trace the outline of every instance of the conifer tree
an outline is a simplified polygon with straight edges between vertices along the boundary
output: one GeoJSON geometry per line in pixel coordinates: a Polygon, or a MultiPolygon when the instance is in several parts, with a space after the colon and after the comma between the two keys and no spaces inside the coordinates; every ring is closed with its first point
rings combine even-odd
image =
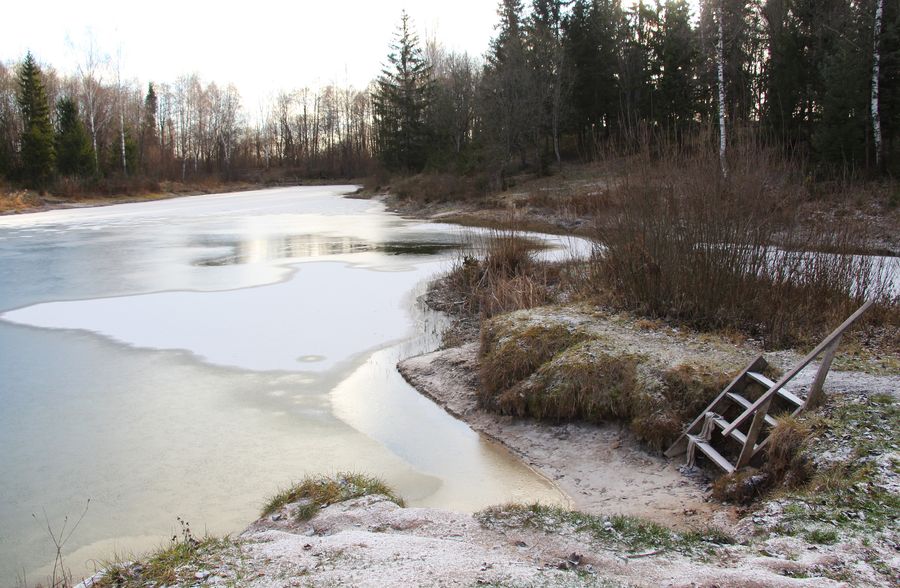
{"type": "Polygon", "coordinates": [[[86,177],[94,174],[94,156],[90,138],[79,116],[77,104],[71,97],[63,97],[58,100],[56,108],[57,114],[57,131],[55,140],[56,160],[57,169],[61,175],[86,177]]]}
{"type": "Polygon", "coordinates": [[[46,186],[53,173],[55,159],[53,130],[50,118],[49,106],[42,78],[42,72],[32,54],[28,52],[24,61],[19,70],[19,88],[18,103],[22,116],[23,127],[20,146],[20,154],[23,177],[29,186],[40,189],[46,186]]]}
{"type": "Polygon", "coordinates": [[[140,128],[139,153],[140,164],[146,173],[148,168],[154,168],[158,162],[159,142],[157,134],[157,122],[158,100],[154,86],[151,81],[148,86],[148,90],[144,102],[143,115],[140,128]]]}
{"type": "Polygon", "coordinates": [[[404,10],[388,59],[388,64],[378,79],[373,101],[379,156],[383,164],[390,170],[417,171],[423,169],[427,160],[428,137],[427,114],[432,99],[433,85],[431,69],[422,52],[417,35],[411,28],[408,15],[404,10]]]}

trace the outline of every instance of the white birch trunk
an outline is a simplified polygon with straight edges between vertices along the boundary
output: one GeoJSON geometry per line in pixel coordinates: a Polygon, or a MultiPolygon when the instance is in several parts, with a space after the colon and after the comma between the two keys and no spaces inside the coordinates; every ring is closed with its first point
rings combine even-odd
{"type": "Polygon", "coordinates": [[[726,135],[725,116],[726,100],[725,87],[724,64],[724,39],[723,10],[721,1],[718,10],[718,35],[717,48],[718,98],[719,129],[720,133],[719,144],[719,150],[720,164],[723,176],[727,176],[726,151],[726,135]]]}
{"type": "Polygon", "coordinates": [[[874,22],[873,33],[873,60],[871,90],[871,110],[876,164],[876,168],[881,169],[882,163],[882,137],[879,104],[880,51],[879,48],[879,42],[881,34],[883,11],[883,0],[877,0],[874,22]]]}

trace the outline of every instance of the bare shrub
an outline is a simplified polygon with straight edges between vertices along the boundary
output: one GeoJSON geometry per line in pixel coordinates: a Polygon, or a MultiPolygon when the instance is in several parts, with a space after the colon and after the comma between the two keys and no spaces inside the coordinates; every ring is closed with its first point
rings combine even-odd
{"type": "Polygon", "coordinates": [[[890,278],[882,260],[850,254],[859,248],[861,236],[851,224],[800,231],[792,210],[806,191],[801,172],[782,158],[751,143],[734,149],[727,179],[722,177],[715,154],[703,149],[688,153],[671,151],[632,169],[613,190],[619,213],[598,218],[597,237],[603,245],[595,251],[592,290],[613,292],[620,304],[649,316],[683,320],[698,328],[736,328],[762,338],[768,346],[779,347],[801,344],[817,339],[867,299],[874,298],[891,306],[890,278]]]}
{"type": "Polygon", "coordinates": [[[469,176],[454,174],[425,173],[403,178],[393,183],[391,187],[393,193],[402,199],[423,202],[443,202],[474,199],[483,197],[488,193],[489,185],[485,178],[481,176],[469,176]]]}

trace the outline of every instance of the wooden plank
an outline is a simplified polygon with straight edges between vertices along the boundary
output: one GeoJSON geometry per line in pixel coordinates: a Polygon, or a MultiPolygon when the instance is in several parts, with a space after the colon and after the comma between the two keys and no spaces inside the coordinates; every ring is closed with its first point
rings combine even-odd
{"type": "MultiPolygon", "coordinates": [[[[748,465],[753,455],[756,448],[756,442],[762,429],[763,425],[769,418],[768,411],[771,401],[771,396],[761,404],[757,408],[749,430],[746,436],[745,444],[735,465],[735,469],[740,469],[748,465]]],[[[731,434],[727,427],[722,434],[731,434]]]]}
{"type": "MultiPolygon", "coordinates": [[[[804,404],[804,400],[795,395],[784,387],[782,387],[777,390],[778,395],[796,406],[801,406],[804,404]]],[[[770,389],[775,385],[775,383],[762,374],[752,371],[747,373],[748,377],[749,377],[767,388],[770,389]]]]}
{"type": "MultiPolygon", "coordinates": [[[[727,395],[736,402],[746,408],[752,406],[752,403],[746,398],[738,394],[730,393],[727,395]]],[[[723,431],[722,436],[729,435],[737,429],[731,426],[735,423],[732,421],[723,431]],[[727,430],[731,427],[731,431],[727,430]]],[[[777,422],[772,416],[767,414],[765,418],[766,425],[774,426],[777,422]]]]}
{"type": "Polygon", "coordinates": [[[764,403],[770,401],[772,395],[786,383],[792,379],[821,353],[840,337],[874,302],[870,300],[864,304],[827,337],[798,364],[778,381],[772,388],[749,407],[738,417],[732,422],[728,429],[724,430],[723,434],[729,434],[747,420],[764,403]]]}
{"type": "Polygon", "coordinates": [[[749,366],[739,373],[711,404],[686,428],[684,433],[665,451],[664,455],[671,458],[682,454],[687,451],[687,435],[693,432],[697,426],[701,424],[707,412],[715,412],[714,407],[725,398],[727,394],[735,390],[739,392],[744,379],[747,372],[752,370],[757,372],[763,370],[768,365],[763,356],[759,356],[751,362],[749,366]]]}
{"type": "Polygon", "coordinates": [[[728,473],[735,471],[735,467],[723,456],[708,443],[701,438],[693,435],[688,435],[689,439],[695,446],[698,449],[708,457],[721,469],[728,473]]]}
{"type": "MultiPolygon", "coordinates": [[[[746,437],[743,433],[738,430],[734,430],[729,436],[742,444],[746,444],[746,437]]],[[[731,423],[723,418],[718,418],[713,421],[719,428],[724,429],[731,423]]]]}
{"type": "Polygon", "coordinates": [[[830,367],[841,339],[840,335],[832,344],[832,345],[826,352],[820,365],[810,389],[805,402],[802,406],[805,408],[811,408],[816,406],[820,403],[823,390],[824,382],[830,369],[830,367]]]}

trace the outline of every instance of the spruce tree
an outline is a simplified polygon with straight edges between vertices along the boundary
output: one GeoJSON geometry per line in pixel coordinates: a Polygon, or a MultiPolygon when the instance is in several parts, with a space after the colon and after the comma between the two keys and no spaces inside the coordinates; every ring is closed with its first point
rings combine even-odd
{"type": "Polygon", "coordinates": [[[29,187],[41,189],[46,186],[53,173],[55,159],[53,130],[50,118],[49,106],[42,79],[42,72],[32,54],[28,52],[24,61],[19,70],[19,88],[18,103],[22,116],[23,127],[20,146],[20,154],[23,177],[29,187]]]}
{"type": "Polygon", "coordinates": [[[57,131],[55,143],[57,169],[61,175],[86,177],[94,174],[94,156],[90,138],[79,116],[77,104],[71,97],[62,97],[57,103],[57,131]]]}
{"type": "Polygon", "coordinates": [[[377,87],[373,99],[378,148],[378,154],[383,164],[390,170],[417,172],[423,169],[428,157],[428,143],[429,129],[426,123],[433,92],[433,83],[431,69],[422,52],[417,35],[411,28],[408,15],[404,10],[387,63],[376,83],[377,87]]]}
{"type": "Polygon", "coordinates": [[[145,173],[156,166],[158,160],[159,142],[157,134],[157,120],[158,100],[153,83],[148,84],[148,89],[144,103],[143,118],[141,123],[139,157],[141,167],[145,173]]]}

